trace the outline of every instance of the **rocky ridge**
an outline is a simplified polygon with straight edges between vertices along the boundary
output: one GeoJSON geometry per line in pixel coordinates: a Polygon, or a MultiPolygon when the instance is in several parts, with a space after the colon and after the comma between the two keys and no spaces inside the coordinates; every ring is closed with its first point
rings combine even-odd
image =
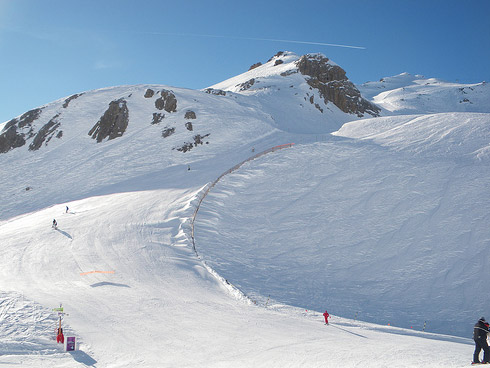
{"type": "MultiPolygon", "coordinates": [[[[345,70],[335,64],[330,63],[329,59],[320,54],[309,54],[301,57],[296,64],[300,73],[307,77],[307,83],[313,88],[318,90],[325,103],[331,102],[335,105],[342,111],[349,114],[354,114],[359,117],[363,117],[368,114],[374,117],[379,116],[381,109],[368,101],[362,97],[360,92],[351,81],[347,79],[345,70]]],[[[313,103],[313,99],[309,102],[313,103]]]]}

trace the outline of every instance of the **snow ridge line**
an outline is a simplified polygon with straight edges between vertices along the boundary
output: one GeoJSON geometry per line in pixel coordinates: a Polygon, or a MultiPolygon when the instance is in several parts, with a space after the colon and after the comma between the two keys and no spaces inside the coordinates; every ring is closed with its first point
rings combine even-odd
{"type": "Polygon", "coordinates": [[[205,268],[226,287],[235,298],[240,299],[246,299],[251,303],[256,304],[256,301],[252,299],[220,275],[202,259],[197,250],[195,242],[194,230],[194,226],[197,214],[203,201],[214,186],[225,176],[239,169],[244,164],[262,156],[282,149],[292,147],[295,143],[289,143],[287,144],[279,145],[268,149],[248,158],[221,174],[215,181],[208,185],[200,197],[191,220],[191,230],[192,246],[195,253],[199,260],[201,260],[205,268]]]}

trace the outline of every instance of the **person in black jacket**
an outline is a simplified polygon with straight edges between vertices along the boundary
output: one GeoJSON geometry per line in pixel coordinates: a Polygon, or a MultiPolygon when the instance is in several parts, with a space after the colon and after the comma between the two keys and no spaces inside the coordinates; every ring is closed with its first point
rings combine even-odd
{"type": "Polygon", "coordinates": [[[487,335],[489,332],[489,323],[482,316],[474,326],[473,338],[475,342],[475,350],[473,358],[473,363],[480,363],[479,356],[482,349],[484,351],[484,355],[482,363],[486,364],[490,364],[490,352],[489,347],[487,341],[487,335]]]}

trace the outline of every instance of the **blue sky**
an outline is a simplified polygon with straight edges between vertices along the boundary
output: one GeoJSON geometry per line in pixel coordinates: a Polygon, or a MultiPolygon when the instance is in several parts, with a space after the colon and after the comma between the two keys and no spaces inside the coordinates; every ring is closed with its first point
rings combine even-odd
{"type": "Polygon", "coordinates": [[[185,0],[117,0],[0,0],[0,123],[41,105],[78,92],[116,85],[151,83],[196,89],[204,88],[248,70],[249,66],[259,61],[264,62],[279,51],[292,51],[298,54],[321,52],[345,69],[349,78],[356,84],[405,72],[465,83],[490,82],[490,0],[337,0],[283,1],[185,0]],[[364,47],[362,49],[320,45],[312,43],[325,43],[364,47]],[[309,42],[313,44],[276,41],[270,39],[309,42]]]}

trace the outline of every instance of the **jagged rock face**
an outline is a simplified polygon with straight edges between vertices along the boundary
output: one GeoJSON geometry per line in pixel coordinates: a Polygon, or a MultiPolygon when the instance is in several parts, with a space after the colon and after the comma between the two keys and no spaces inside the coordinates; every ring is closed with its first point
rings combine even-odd
{"type": "Polygon", "coordinates": [[[62,130],[58,131],[60,124],[58,121],[59,114],[57,114],[46,124],[40,129],[34,138],[33,142],[29,146],[29,150],[32,151],[38,150],[44,142],[48,143],[56,133],[56,138],[61,138],[62,134],[62,130]]]}
{"type": "Polygon", "coordinates": [[[177,110],[177,100],[174,94],[170,91],[166,90],[162,90],[160,94],[161,94],[161,97],[156,100],[155,103],[155,107],[160,110],[164,110],[170,113],[172,112],[176,112],[177,110]]]}
{"type": "Polygon", "coordinates": [[[0,135],[0,153],[5,153],[12,149],[20,147],[26,144],[26,140],[34,136],[32,124],[40,115],[43,109],[39,108],[37,109],[31,110],[22,115],[19,119],[13,119],[7,123],[0,135]]]}
{"type": "Polygon", "coordinates": [[[379,116],[380,109],[375,105],[364,99],[361,95],[359,90],[347,79],[345,71],[341,67],[329,63],[329,59],[320,55],[307,55],[301,57],[297,62],[297,66],[300,73],[308,77],[307,82],[311,87],[319,90],[320,94],[325,101],[325,103],[332,102],[342,111],[346,113],[355,114],[359,117],[363,117],[365,113],[375,116],[379,116]]]}
{"type": "Polygon", "coordinates": [[[100,119],[89,132],[88,134],[99,143],[108,137],[109,140],[122,136],[127,128],[129,120],[129,113],[125,99],[120,99],[110,102],[109,107],[100,119]]]}
{"type": "Polygon", "coordinates": [[[4,128],[4,132],[0,135],[0,153],[5,153],[12,149],[23,146],[26,142],[23,134],[17,134],[17,127],[14,125],[5,130],[4,128]]]}

